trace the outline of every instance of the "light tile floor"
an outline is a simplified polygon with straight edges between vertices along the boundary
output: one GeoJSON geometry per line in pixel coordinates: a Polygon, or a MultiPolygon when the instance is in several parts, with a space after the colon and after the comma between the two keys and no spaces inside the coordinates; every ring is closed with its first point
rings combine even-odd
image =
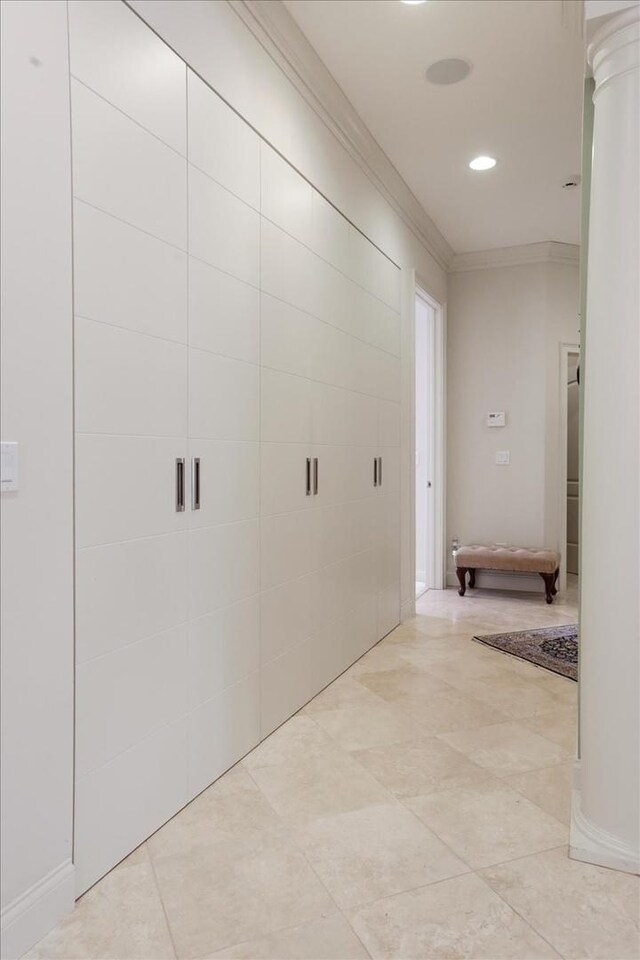
{"type": "Polygon", "coordinates": [[[354,958],[463,958],[521,960],[564,957],[633,960],[640,956],[637,880],[630,876],[571,861],[567,857],[570,782],[575,731],[576,684],[472,641],[472,634],[572,622],[576,620],[575,588],[549,608],[539,595],[510,595],[478,590],[461,599],[453,589],[421,597],[416,618],[398,628],[82,897],[74,913],[27,955],[30,960],[200,958],[347,960],[354,958]]]}

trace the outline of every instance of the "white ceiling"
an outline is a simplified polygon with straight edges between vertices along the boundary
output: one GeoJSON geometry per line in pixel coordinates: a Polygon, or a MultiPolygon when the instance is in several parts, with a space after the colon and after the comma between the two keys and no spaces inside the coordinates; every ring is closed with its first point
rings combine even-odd
{"type": "Polygon", "coordinates": [[[563,24],[563,0],[432,0],[414,7],[394,0],[283,0],[288,9],[392,162],[457,253],[550,240],[578,244],[580,190],[562,190],[563,178],[579,172],[584,52],[582,40],[570,26],[563,24]],[[473,63],[472,73],[463,81],[451,86],[434,86],[425,80],[425,70],[433,61],[446,57],[461,57],[473,63]],[[499,163],[491,172],[473,173],[466,164],[475,156],[486,152],[498,158],[499,163]]]}

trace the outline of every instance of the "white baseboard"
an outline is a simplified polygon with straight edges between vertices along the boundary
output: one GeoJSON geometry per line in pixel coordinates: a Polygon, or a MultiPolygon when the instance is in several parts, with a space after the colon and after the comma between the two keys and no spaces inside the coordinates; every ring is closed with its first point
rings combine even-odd
{"type": "Polygon", "coordinates": [[[75,889],[74,864],[69,860],[61,864],[3,909],[0,918],[1,944],[1,960],[16,960],[47,934],[66,916],[74,909],[75,889]]]}
{"type": "MultiPolygon", "coordinates": [[[[544,598],[544,584],[539,574],[532,574],[502,571],[478,570],[476,576],[476,588],[540,593],[544,598]]],[[[447,586],[458,588],[459,584],[455,570],[448,570],[447,575],[447,586]]],[[[473,593],[468,586],[467,591],[473,593]]]]}
{"type": "Polygon", "coordinates": [[[415,598],[406,601],[401,605],[400,616],[401,623],[406,621],[415,617],[415,598]]]}
{"type": "Polygon", "coordinates": [[[572,794],[572,806],[570,832],[569,855],[572,859],[636,875],[640,874],[640,851],[628,847],[616,837],[599,828],[588,820],[582,811],[580,786],[575,782],[572,794]]]}

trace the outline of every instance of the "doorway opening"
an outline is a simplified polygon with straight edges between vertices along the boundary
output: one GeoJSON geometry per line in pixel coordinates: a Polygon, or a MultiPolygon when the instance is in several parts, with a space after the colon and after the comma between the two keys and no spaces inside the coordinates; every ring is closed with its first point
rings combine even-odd
{"type": "Polygon", "coordinates": [[[415,566],[415,581],[416,599],[432,588],[440,589],[444,587],[444,338],[442,307],[422,290],[417,289],[415,307],[415,540],[416,547],[415,566]]]}
{"type": "Polygon", "coordinates": [[[560,388],[561,392],[560,415],[560,460],[559,511],[560,525],[559,548],[562,555],[559,587],[562,592],[566,591],[567,586],[576,587],[579,571],[579,509],[580,499],[579,406],[579,365],[580,361],[579,346],[575,344],[561,344],[560,388]]]}

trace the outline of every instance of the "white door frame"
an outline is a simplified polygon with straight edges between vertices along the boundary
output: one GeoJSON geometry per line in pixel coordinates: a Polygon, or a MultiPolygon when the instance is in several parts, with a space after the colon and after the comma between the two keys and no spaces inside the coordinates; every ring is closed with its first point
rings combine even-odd
{"type": "Polygon", "coordinates": [[[415,357],[416,299],[420,298],[434,309],[434,329],[431,377],[432,385],[432,465],[433,503],[431,557],[430,556],[431,583],[427,584],[427,589],[446,589],[445,511],[446,507],[446,469],[445,420],[446,411],[445,394],[446,307],[432,297],[416,276],[412,313],[413,372],[412,377],[412,430],[413,468],[411,472],[411,520],[413,535],[412,566],[413,570],[412,583],[416,581],[416,500],[415,477],[415,406],[416,402],[415,357]]]}
{"type": "Polygon", "coordinates": [[[566,557],[567,527],[567,459],[568,437],[568,400],[567,393],[569,362],[569,356],[576,354],[580,355],[580,344],[561,342],[559,359],[560,371],[559,424],[559,439],[558,443],[559,457],[558,486],[558,515],[559,519],[558,528],[558,549],[561,554],[561,559],[559,581],[559,590],[562,594],[566,589],[567,580],[566,557]]]}

